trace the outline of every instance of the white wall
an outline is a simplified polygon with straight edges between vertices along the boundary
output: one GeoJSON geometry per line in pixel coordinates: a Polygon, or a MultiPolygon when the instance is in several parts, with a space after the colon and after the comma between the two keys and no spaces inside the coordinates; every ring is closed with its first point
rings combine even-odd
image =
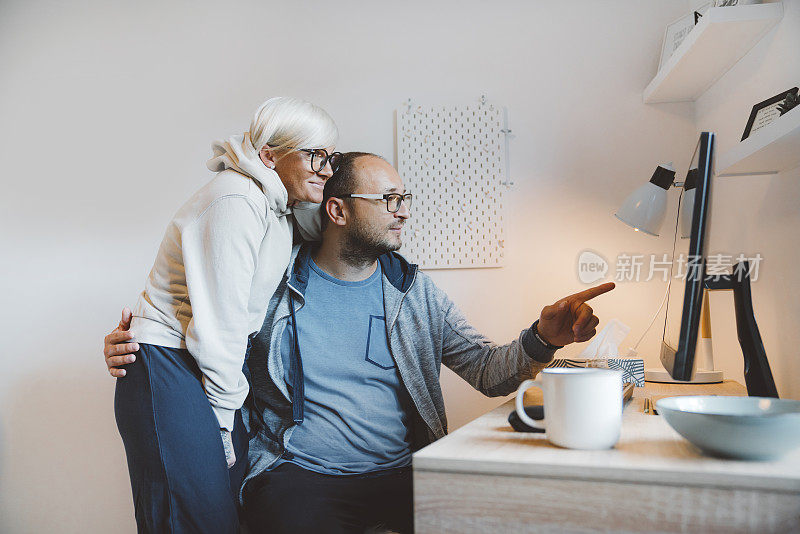
{"type": "MultiPolygon", "coordinates": [[[[785,72],[796,58],[798,33],[796,5],[765,46],[781,46],[782,60],[763,47],[721,94],[714,91],[699,103],[696,126],[694,104],[643,105],[640,93],[655,73],[664,26],[688,10],[687,0],[644,2],[637,0],[546,2],[514,1],[492,2],[386,3],[310,1],[295,5],[263,2],[215,3],[48,2],[6,0],[0,6],[0,154],[3,164],[0,338],[0,529],[4,532],[82,532],[135,531],[125,461],[113,414],[113,381],[105,372],[101,356],[102,336],[116,324],[121,306],[135,302],[169,217],[190,193],[211,177],[205,166],[211,140],[245,130],[255,106],[270,95],[298,95],[329,109],[343,133],[339,148],[393,154],[393,114],[409,96],[420,103],[467,103],[483,95],[507,108],[515,137],[511,147],[512,188],[506,202],[508,267],[496,270],[434,271],[432,275],[483,332],[499,341],[508,341],[537,318],[541,307],[582,287],[575,274],[576,256],[588,247],[614,261],[619,252],[660,253],[668,250],[669,237],[651,238],[630,231],[611,216],[626,194],[647,179],[658,162],[688,163],[698,127],[718,130],[722,144],[733,138],[751,104],[792,85],[785,72]],[[769,64],[769,88],[743,82],[763,61],[769,64]],[[729,110],[713,103],[730,95],[737,100],[729,110]]],[[[752,224],[738,223],[769,256],[764,271],[782,282],[760,282],[754,291],[765,342],[785,395],[800,396],[793,349],[799,337],[793,330],[800,312],[780,283],[788,283],[792,257],[783,248],[793,235],[777,225],[796,222],[797,174],[753,181],[743,178],[716,189],[715,218],[727,198],[731,221],[745,208],[738,195],[760,202],[751,208],[752,224]]],[[[617,316],[640,334],[661,299],[662,282],[626,283],[591,304],[603,321],[617,316]]],[[[453,429],[502,401],[483,398],[446,370],[442,380],[453,429]]],[[[649,365],[656,365],[660,333],[655,327],[642,346],[649,365]]],[[[735,337],[730,327],[714,344],[735,353],[735,337]]],[[[735,355],[725,363],[733,377],[738,368],[735,355]]],[[[563,354],[576,355],[581,347],[568,347],[563,354]]]]}

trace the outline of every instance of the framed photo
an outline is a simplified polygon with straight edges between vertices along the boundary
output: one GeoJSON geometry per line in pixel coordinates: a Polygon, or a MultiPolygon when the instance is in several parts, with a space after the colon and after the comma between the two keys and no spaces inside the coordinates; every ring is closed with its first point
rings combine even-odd
{"type": "Polygon", "coordinates": [[[661,70],[665,64],[680,45],[695,25],[695,20],[694,13],[690,12],[679,19],[673,22],[666,27],[659,64],[659,70],[661,70]]]}
{"type": "Polygon", "coordinates": [[[747,5],[758,4],[762,3],[762,0],[714,0],[714,7],[727,7],[741,5],[747,5]]]}
{"type": "Polygon", "coordinates": [[[704,4],[699,7],[694,11],[694,15],[695,25],[697,24],[703,15],[705,15],[708,10],[711,6],[711,2],[709,2],[704,4]]]}
{"type": "Polygon", "coordinates": [[[753,107],[741,140],[744,141],[752,133],[768,125],[780,116],[779,106],[789,94],[797,95],[799,87],[795,87],[757,104],[753,107]]]}

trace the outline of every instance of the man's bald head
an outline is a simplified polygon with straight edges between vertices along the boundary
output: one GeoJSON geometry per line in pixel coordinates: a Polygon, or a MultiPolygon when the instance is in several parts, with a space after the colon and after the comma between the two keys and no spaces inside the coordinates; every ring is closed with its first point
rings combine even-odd
{"type": "Polygon", "coordinates": [[[365,265],[373,263],[380,255],[399,249],[402,244],[402,229],[409,216],[410,197],[397,203],[394,212],[389,210],[390,195],[403,196],[406,192],[402,179],[392,165],[378,155],[361,152],[344,153],[337,171],[326,182],[323,193],[322,222],[324,232],[321,247],[345,262],[354,265],[365,265]]]}
{"type": "MultiPolygon", "coordinates": [[[[329,198],[357,192],[360,185],[360,175],[359,170],[372,160],[376,160],[388,165],[385,159],[376,154],[363,152],[348,152],[342,154],[338,169],[326,182],[324,188],[322,206],[325,206],[329,198]]],[[[322,221],[323,230],[329,222],[327,217],[323,214],[322,221]]]]}

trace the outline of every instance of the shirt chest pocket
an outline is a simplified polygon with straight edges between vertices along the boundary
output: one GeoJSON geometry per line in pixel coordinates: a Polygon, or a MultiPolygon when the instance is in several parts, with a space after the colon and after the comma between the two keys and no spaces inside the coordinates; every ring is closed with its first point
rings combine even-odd
{"type": "Polygon", "coordinates": [[[370,315],[367,336],[365,360],[370,363],[382,369],[386,370],[395,368],[395,363],[389,350],[388,343],[385,318],[380,316],[370,315]]]}

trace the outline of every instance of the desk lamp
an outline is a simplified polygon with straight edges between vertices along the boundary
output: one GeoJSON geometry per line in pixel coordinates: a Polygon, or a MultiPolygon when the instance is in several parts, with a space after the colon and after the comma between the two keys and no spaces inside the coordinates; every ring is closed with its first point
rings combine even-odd
{"type": "Polygon", "coordinates": [[[671,163],[658,166],[649,182],[641,186],[628,196],[618,211],[615,215],[618,219],[632,227],[635,231],[639,231],[652,236],[659,236],[659,231],[664,221],[667,198],[667,192],[674,182],[675,173],[671,163]]]}

